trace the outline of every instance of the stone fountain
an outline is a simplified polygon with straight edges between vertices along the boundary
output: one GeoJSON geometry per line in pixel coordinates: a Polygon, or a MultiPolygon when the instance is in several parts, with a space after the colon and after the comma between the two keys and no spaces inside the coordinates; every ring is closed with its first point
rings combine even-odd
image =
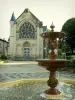
{"type": "Polygon", "coordinates": [[[48,79],[47,83],[50,88],[47,90],[45,90],[43,94],[45,98],[49,100],[53,100],[57,99],[57,100],[63,97],[63,93],[57,89],[56,88],[57,84],[58,86],[58,80],[56,78],[56,74],[57,68],[61,68],[64,67],[65,62],[72,62],[70,60],[60,59],[56,59],[56,55],[54,51],[56,49],[57,49],[58,45],[57,41],[58,43],[57,38],[61,38],[64,37],[64,33],[62,32],[54,32],[54,29],[55,25],[54,27],[53,22],[51,26],[50,25],[51,31],[49,32],[45,32],[40,34],[42,38],[43,36],[44,40],[46,37],[48,39],[48,43],[47,44],[49,49],[51,49],[51,51],[48,56],[49,58],[50,59],[37,60],[35,61],[39,62],[39,65],[45,68],[49,71],[50,71],[49,81],[48,79]]]}

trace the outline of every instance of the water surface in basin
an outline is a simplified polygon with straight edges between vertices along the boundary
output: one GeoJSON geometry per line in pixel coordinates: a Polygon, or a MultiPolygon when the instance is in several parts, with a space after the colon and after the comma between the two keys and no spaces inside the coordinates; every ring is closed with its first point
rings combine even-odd
{"type": "MultiPolygon", "coordinates": [[[[34,82],[29,81],[29,82],[22,83],[14,85],[0,87],[0,100],[40,100],[40,94],[44,92],[43,91],[47,89],[48,88],[49,88],[46,84],[45,80],[44,82],[36,82],[38,81],[34,82]]],[[[75,99],[75,84],[69,84],[59,83],[59,86],[56,88],[58,88],[65,93],[63,94],[65,95],[63,100],[75,100],[74,97],[75,99]]]]}

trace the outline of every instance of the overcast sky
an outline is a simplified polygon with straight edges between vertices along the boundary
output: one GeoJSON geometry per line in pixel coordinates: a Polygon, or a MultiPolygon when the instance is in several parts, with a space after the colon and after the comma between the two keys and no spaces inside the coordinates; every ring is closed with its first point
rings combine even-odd
{"type": "Polygon", "coordinates": [[[66,20],[70,18],[75,17],[75,0],[0,0],[0,38],[5,38],[7,40],[10,34],[10,23],[9,23],[11,16],[14,10],[14,13],[16,18],[23,12],[25,8],[29,8],[29,9],[39,20],[43,21],[43,24],[48,26],[48,29],[51,24],[53,20],[55,27],[56,32],[57,31],[60,31],[62,26],[66,20]]]}

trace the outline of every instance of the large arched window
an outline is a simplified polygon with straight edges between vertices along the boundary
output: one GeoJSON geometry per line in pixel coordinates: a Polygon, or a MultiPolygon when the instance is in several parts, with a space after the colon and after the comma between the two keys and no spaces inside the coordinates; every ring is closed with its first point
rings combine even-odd
{"type": "Polygon", "coordinates": [[[19,38],[35,38],[35,29],[33,25],[29,22],[24,22],[24,25],[23,23],[19,30],[19,38]]]}

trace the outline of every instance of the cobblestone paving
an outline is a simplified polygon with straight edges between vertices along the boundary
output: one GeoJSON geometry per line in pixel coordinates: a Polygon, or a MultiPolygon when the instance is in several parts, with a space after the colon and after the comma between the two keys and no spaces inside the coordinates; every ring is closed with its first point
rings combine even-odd
{"type": "Polygon", "coordinates": [[[9,65],[10,64],[6,65],[0,65],[0,83],[2,81],[13,80],[25,78],[47,78],[49,74],[49,72],[44,69],[45,68],[40,67],[36,64],[35,64],[29,63],[31,64],[23,64],[9,65]]]}
{"type": "Polygon", "coordinates": [[[38,72],[36,73],[6,73],[0,74],[0,82],[2,82],[10,80],[10,81],[13,80],[27,78],[48,78],[49,74],[48,76],[48,72],[40,72],[42,73],[38,72]]]}
{"type": "MultiPolygon", "coordinates": [[[[4,65],[0,65],[0,82],[3,81],[3,82],[9,80],[13,80],[25,78],[48,78],[49,76],[49,72],[45,69],[37,65],[39,64],[35,63],[37,64],[34,63],[33,65],[31,61],[28,65],[27,63],[29,62],[26,62],[26,64],[15,64],[17,65],[13,64],[10,64],[6,65],[8,64],[4,65]]],[[[57,75],[58,78],[66,78],[75,79],[75,72],[74,74],[73,69],[68,68],[66,69],[62,69],[58,70],[56,75],[57,75]]]]}

